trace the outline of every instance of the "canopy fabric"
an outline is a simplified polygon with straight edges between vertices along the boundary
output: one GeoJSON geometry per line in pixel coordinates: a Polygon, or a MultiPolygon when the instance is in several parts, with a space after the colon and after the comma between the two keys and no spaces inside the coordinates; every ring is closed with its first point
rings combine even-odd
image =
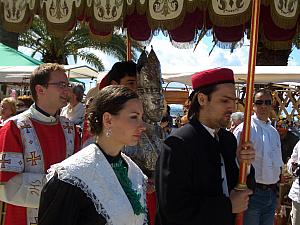
{"type": "MultiPolygon", "coordinates": [[[[0,66],[0,82],[5,83],[29,83],[29,78],[31,74],[33,71],[37,66],[0,66]]],[[[69,78],[77,78],[82,79],[86,78],[93,79],[97,79],[98,75],[98,72],[94,69],[86,65],[81,66],[75,65],[65,65],[64,67],[69,78]]]]}
{"type": "Polygon", "coordinates": [[[98,71],[89,66],[85,65],[65,65],[64,68],[66,69],[68,77],[71,78],[78,78],[85,79],[83,78],[97,79],[98,75],[98,71]]]}
{"type": "MultiPolygon", "coordinates": [[[[195,43],[202,32],[209,30],[218,41],[231,45],[242,40],[246,31],[249,27],[250,23],[252,0],[241,0],[237,1],[227,0],[149,0],[50,0],[33,0],[29,1],[19,0],[13,1],[0,1],[0,22],[6,30],[16,32],[23,32],[31,26],[32,20],[36,13],[45,20],[49,31],[58,36],[66,35],[78,21],[82,21],[89,26],[91,32],[95,37],[105,39],[111,35],[115,28],[125,28],[132,39],[140,41],[149,41],[158,29],[167,31],[173,44],[176,46],[184,47],[180,43],[195,43]]],[[[262,39],[266,46],[275,49],[290,49],[293,37],[299,34],[297,28],[299,21],[299,14],[300,10],[299,1],[291,0],[282,1],[280,0],[262,0],[260,17],[261,25],[260,30],[262,39]]]]}
{"type": "MultiPolygon", "coordinates": [[[[254,82],[257,84],[282,83],[285,82],[298,82],[300,87],[300,66],[256,66],[255,71],[255,75],[254,82]]],[[[195,72],[175,73],[163,73],[162,76],[165,82],[179,82],[191,86],[191,76],[198,71],[193,71],[195,72]]],[[[232,66],[227,68],[229,68],[233,70],[235,78],[235,82],[245,84],[247,79],[248,67],[246,66],[232,66]]],[[[200,71],[212,68],[203,68],[199,70],[200,71]]]]}
{"type": "Polygon", "coordinates": [[[75,78],[69,78],[69,81],[74,83],[78,83],[84,86],[85,89],[85,83],[75,78]]]}
{"type": "Polygon", "coordinates": [[[0,66],[34,66],[42,64],[42,62],[35,59],[24,54],[23,53],[16,50],[1,43],[0,44],[0,66]]]}

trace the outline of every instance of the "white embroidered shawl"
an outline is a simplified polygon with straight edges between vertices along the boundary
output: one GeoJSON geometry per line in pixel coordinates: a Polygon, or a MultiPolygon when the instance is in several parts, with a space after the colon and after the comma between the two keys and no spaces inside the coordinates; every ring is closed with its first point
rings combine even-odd
{"type": "MultiPolygon", "coordinates": [[[[140,225],[147,224],[147,217],[146,212],[135,216],[133,209],[114,172],[111,166],[99,148],[95,144],[91,144],[77,153],[60,163],[51,166],[51,167],[48,171],[47,180],[51,179],[56,171],[58,175],[58,179],[78,187],[85,192],[88,197],[93,201],[97,212],[103,216],[106,220],[108,225],[140,225]]],[[[146,202],[145,183],[147,178],[133,161],[121,152],[123,158],[128,165],[128,176],[132,183],[132,188],[141,194],[140,203],[146,210],[146,202]]]]}

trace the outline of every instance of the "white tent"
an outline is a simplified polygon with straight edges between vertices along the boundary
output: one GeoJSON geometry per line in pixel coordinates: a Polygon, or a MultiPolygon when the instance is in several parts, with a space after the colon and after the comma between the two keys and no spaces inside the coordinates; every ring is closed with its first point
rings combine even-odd
{"type": "MultiPolygon", "coordinates": [[[[300,66],[256,66],[255,71],[255,78],[254,82],[257,84],[280,83],[287,82],[295,82],[300,84],[300,66]]],[[[179,82],[191,86],[191,76],[197,72],[193,72],[177,73],[163,73],[163,78],[165,82],[179,82]]],[[[226,68],[232,69],[234,73],[236,83],[246,83],[247,78],[248,66],[230,66],[226,68]]],[[[203,68],[198,71],[202,71],[211,68],[203,68]]]]}
{"type": "MultiPolygon", "coordinates": [[[[29,83],[29,79],[31,74],[33,71],[37,66],[0,66],[0,83],[29,83]]],[[[81,66],[75,65],[65,65],[64,67],[69,78],[77,78],[82,79],[84,78],[97,79],[98,75],[98,72],[94,69],[86,65],[81,66]]]]}
{"type": "MultiPolygon", "coordinates": [[[[300,83],[300,66],[256,66],[255,73],[255,83],[259,84],[278,83],[289,82],[300,83]]],[[[28,83],[30,75],[37,66],[0,66],[0,83],[28,83]]],[[[68,65],[64,66],[67,71],[67,75],[71,78],[77,78],[81,79],[83,78],[98,79],[98,83],[107,73],[107,71],[98,73],[96,70],[86,65],[81,66],[75,65],[68,65]]],[[[198,71],[192,71],[194,72],[174,73],[163,73],[162,76],[165,82],[179,82],[187,85],[191,85],[191,76],[198,71]]],[[[246,83],[248,68],[247,66],[230,66],[229,68],[233,70],[235,75],[235,81],[238,83],[246,83]]],[[[201,71],[210,68],[202,68],[198,70],[201,71]]]]}

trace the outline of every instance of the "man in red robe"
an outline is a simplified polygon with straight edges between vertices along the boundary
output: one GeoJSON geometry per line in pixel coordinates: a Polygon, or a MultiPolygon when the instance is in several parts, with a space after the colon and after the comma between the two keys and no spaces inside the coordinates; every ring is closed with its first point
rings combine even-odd
{"type": "Polygon", "coordinates": [[[74,125],[67,119],[58,115],[59,110],[67,104],[67,98],[70,86],[64,68],[57,64],[49,64],[40,65],[32,74],[30,81],[30,86],[32,97],[35,103],[27,110],[16,116],[11,118],[0,130],[0,200],[7,203],[4,225],[33,225],[37,223],[40,192],[46,180],[46,172],[50,165],[60,162],[75,152],[79,150],[79,138],[74,125]]]}

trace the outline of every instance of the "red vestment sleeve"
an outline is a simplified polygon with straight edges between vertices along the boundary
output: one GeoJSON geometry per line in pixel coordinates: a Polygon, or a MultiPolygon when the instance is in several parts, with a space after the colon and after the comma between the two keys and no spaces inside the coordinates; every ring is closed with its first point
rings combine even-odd
{"type": "Polygon", "coordinates": [[[8,121],[0,130],[0,182],[6,182],[14,176],[19,173],[20,173],[20,168],[24,168],[23,153],[23,148],[22,141],[19,129],[18,128],[13,121],[8,121]],[[16,156],[20,158],[20,160],[16,165],[12,165],[16,161],[11,159],[11,156],[16,156]]]}
{"type": "Polygon", "coordinates": [[[79,130],[75,129],[75,133],[74,144],[74,153],[78,152],[81,148],[81,143],[78,131],[79,130]]]}

